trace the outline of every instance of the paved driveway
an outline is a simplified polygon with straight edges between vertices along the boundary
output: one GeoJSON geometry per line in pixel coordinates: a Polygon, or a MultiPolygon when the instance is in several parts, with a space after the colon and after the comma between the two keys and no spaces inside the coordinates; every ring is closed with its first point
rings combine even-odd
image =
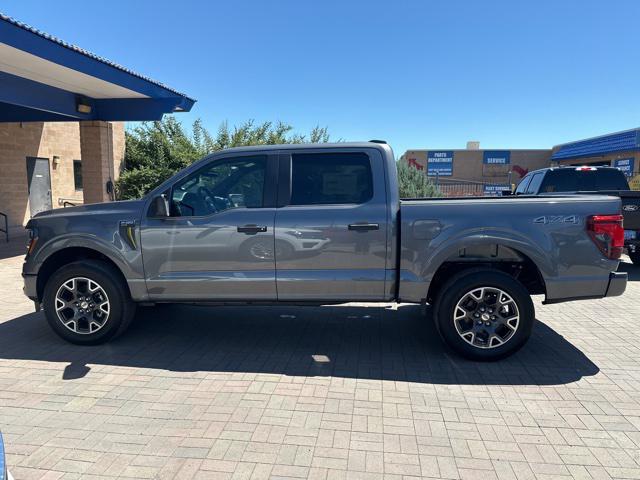
{"type": "Polygon", "coordinates": [[[233,478],[394,479],[420,477],[462,479],[640,478],[640,269],[624,264],[632,279],[625,297],[541,307],[537,299],[539,321],[529,344],[515,356],[499,363],[483,364],[460,360],[445,349],[418,306],[364,306],[307,308],[165,307],[141,309],[131,330],[118,341],[99,347],[78,347],[64,343],[49,330],[42,313],[32,313],[32,304],[21,295],[20,257],[0,259],[0,427],[5,435],[9,466],[16,479],[45,478],[233,478]]]}

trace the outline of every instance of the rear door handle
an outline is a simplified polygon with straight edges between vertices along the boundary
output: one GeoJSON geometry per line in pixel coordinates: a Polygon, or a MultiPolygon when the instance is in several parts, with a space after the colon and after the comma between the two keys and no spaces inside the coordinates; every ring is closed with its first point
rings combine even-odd
{"type": "Polygon", "coordinates": [[[379,224],[375,223],[356,223],[352,224],[349,224],[348,227],[349,230],[357,231],[361,231],[378,230],[379,228],[379,224]]]}
{"type": "Polygon", "coordinates": [[[253,234],[257,233],[266,232],[267,231],[267,227],[263,225],[249,224],[246,225],[237,227],[237,231],[240,233],[253,234]]]}

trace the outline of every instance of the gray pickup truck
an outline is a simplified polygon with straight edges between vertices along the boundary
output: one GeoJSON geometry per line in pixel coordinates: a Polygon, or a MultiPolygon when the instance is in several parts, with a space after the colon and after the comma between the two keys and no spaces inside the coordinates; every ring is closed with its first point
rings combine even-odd
{"type": "Polygon", "coordinates": [[[543,294],[547,303],[622,295],[628,275],[616,272],[624,241],[620,198],[592,195],[480,198],[399,199],[395,160],[391,148],[382,142],[315,145],[288,145],[235,148],[215,153],[188,167],[139,200],[89,205],[43,212],[28,222],[30,240],[23,270],[26,295],[43,308],[50,326],[64,339],[79,344],[100,344],[124,332],[133,317],[136,304],[179,303],[230,304],[321,304],[351,302],[416,302],[431,304],[436,327],[447,344],[457,352],[472,359],[489,360],[505,357],[520,348],[529,337],[536,317],[530,295],[543,294]]]}

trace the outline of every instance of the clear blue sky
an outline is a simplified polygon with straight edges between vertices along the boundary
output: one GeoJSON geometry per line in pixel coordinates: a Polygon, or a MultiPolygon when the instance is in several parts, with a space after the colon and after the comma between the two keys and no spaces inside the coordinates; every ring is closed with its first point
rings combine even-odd
{"type": "Polygon", "coordinates": [[[211,131],[226,119],[232,125],[247,119],[285,121],[306,132],[316,124],[328,126],[333,136],[348,140],[387,139],[399,155],[408,148],[464,148],[467,139],[479,140],[483,148],[547,148],[558,143],[640,126],[640,1],[422,1],[266,1],[75,1],[55,2],[3,0],[0,11],[167,84],[199,100],[190,113],[177,116],[187,123],[200,116],[211,131]]]}

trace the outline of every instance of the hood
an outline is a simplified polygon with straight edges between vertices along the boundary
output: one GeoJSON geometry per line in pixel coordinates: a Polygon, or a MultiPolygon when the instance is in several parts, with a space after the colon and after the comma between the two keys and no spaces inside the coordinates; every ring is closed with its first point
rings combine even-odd
{"type": "Polygon", "coordinates": [[[61,208],[46,211],[39,213],[32,218],[35,220],[54,218],[72,217],[99,214],[111,214],[130,215],[135,214],[137,217],[144,205],[144,200],[128,200],[122,201],[100,203],[83,205],[73,207],[61,208]]]}

